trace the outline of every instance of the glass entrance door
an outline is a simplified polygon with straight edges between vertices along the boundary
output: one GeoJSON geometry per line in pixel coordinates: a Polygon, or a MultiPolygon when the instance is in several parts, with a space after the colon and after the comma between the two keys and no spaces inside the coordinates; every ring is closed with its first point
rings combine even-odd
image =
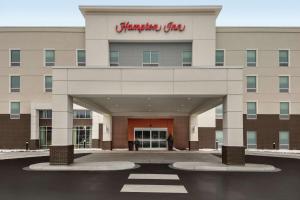
{"type": "Polygon", "coordinates": [[[167,148],[167,128],[136,128],[134,129],[135,135],[135,140],[138,140],[140,144],[140,149],[147,150],[166,150],[167,148]]]}

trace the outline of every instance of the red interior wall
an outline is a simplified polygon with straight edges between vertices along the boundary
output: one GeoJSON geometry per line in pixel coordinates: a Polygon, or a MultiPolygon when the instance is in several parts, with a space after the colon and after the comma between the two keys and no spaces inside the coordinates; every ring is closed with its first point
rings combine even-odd
{"type": "Polygon", "coordinates": [[[134,139],[134,128],[167,128],[168,130],[168,134],[172,134],[173,136],[173,119],[128,119],[128,141],[133,141],[134,139]]]}

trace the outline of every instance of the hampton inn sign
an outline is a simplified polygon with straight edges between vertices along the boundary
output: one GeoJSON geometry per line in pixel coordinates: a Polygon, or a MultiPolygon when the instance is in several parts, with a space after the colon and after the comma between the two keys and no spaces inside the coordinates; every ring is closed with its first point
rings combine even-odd
{"type": "Polygon", "coordinates": [[[166,24],[162,25],[156,24],[152,24],[147,22],[143,24],[133,24],[127,21],[126,22],[122,22],[118,25],[116,25],[116,31],[119,33],[130,31],[137,31],[140,33],[144,32],[145,31],[152,31],[159,32],[163,29],[164,32],[167,33],[171,31],[176,31],[181,32],[185,30],[185,25],[176,23],[174,22],[170,22],[166,24]]]}

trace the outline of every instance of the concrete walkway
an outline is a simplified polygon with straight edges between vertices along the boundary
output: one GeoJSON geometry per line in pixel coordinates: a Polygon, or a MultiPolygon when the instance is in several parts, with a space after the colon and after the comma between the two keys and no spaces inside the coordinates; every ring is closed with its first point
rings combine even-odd
{"type": "Polygon", "coordinates": [[[132,151],[134,152],[128,151],[121,152],[119,151],[113,151],[111,152],[103,152],[95,153],[85,156],[76,159],[76,162],[95,162],[124,161],[128,161],[136,163],[161,164],[170,164],[176,162],[191,162],[195,161],[195,162],[199,161],[204,162],[221,163],[221,159],[211,154],[203,154],[198,152],[182,151],[132,151]]]}
{"type": "Polygon", "coordinates": [[[225,165],[221,163],[200,162],[177,162],[170,165],[171,168],[175,169],[191,171],[212,171],[217,172],[215,171],[224,172],[277,172],[281,170],[275,167],[271,165],[259,164],[254,164],[248,163],[244,166],[237,166],[225,165]]]}
{"type": "Polygon", "coordinates": [[[74,162],[73,164],[69,165],[51,165],[47,162],[45,163],[41,163],[33,164],[28,167],[28,170],[39,171],[113,171],[124,170],[133,169],[138,167],[139,166],[134,164],[136,163],[130,162],[118,161],[115,161],[111,162],[84,162],[86,163],[80,162],[74,162]]]}

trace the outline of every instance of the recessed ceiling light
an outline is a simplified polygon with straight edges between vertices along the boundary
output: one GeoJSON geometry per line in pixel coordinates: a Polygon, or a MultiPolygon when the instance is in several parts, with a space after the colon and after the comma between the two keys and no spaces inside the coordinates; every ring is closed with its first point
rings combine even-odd
{"type": "Polygon", "coordinates": [[[106,100],[108,100],[108,101],[112,99],[109,97],[107,97],[106,100]]]}
{"type": "Polygon", "coordinates": [[[191,99],[191,97],[189,97],[186,99],[190,101],[191,99]]]}
{"type": "Polygon", "coordinates": [[[149,101],[152,99],[149,97],[146,99],[149,101]]]}
{"type": "Polygon", "coordinates": [[[181,107],[184,107],[184,104],[181,104],[181,107]]]}
{"type": "Polygon", "coordinates": [[[146,106],[150,107],[153,105],[149,104],[146,106]]]}
{"type": "Polygon", "coordinates": [[[116,104],[114,105],[117,107],[120,105],[116,104]]]}

